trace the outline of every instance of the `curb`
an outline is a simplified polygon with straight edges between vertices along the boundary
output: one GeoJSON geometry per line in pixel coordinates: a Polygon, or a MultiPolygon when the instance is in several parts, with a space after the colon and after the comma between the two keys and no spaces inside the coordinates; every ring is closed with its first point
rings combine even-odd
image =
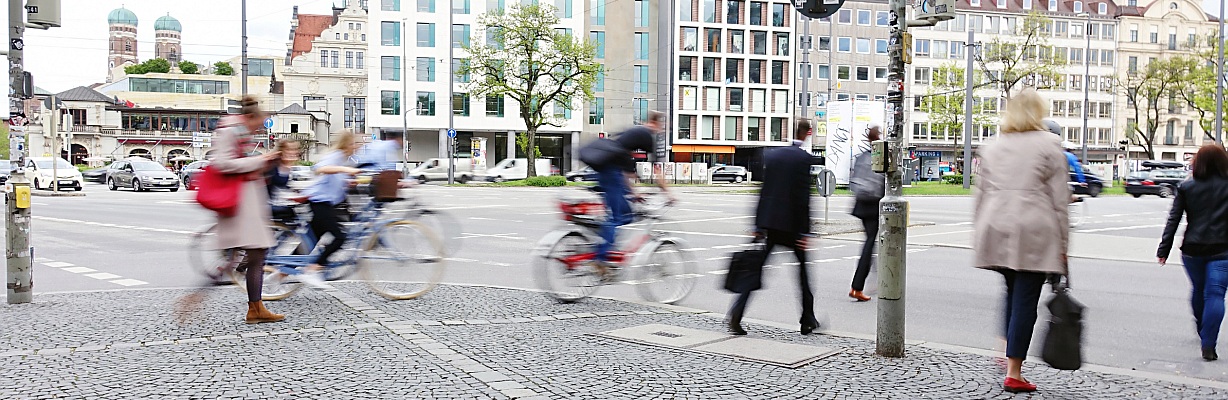
{"type": "Polygon", "coordinates": [[[85,197],[87,194],[80,192],[48,192],[36,190],[31,190],[31,196],[34,197],[85,197]]]}
{"type": "MultiPolygon", "coordinates": [[[[1153,380],[1185,385],[1198,386],[1228,390],[1228,382],[1188,377],[1109,366],[1085,363],[1081,370],[1153,380]]],[[[605,296],[591,296],[591,298],[620,302],[658,308],[676,313],[691,314],[717,319],[725,320],[726,314],[696,308],[650,302],[637,299],[621,299],[605,296]]],[[[904,345],[921,347],[929,349],[989,357],[1000,357],[1002,353],[996,350],[919,340],[906,340],[904,345]]],[[[194,287],[165,287],[163,288],[129,288],[71,291],[40,292],[34,294],[62,294],[168,290],[199,289],[194,287]]],[[[536,293],[545,292],[539,289],[486,284],[450,283],[442,283],[440,285],[511,290],[536,293]]],[[[872,341],[877,341],[876,335],[840,331],[822,330],[816,334],[872,341]]],[[[748,318],[743,318],[745,322],[790,331],[797,329],[794,324],[748,318]]],[[[1029,354],[1028,361],[1040,365],[1044,365],[1043,359],[1029,354]]],[[[228,288],[217,287],[208,289],[228,290],[228,288]]],[[[356,281],[342,280],[338,282],[358,282],[356,281]]]]}

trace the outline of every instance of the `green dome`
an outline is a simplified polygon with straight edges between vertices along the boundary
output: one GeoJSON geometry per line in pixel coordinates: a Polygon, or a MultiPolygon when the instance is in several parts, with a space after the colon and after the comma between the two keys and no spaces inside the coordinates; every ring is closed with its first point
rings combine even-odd
{"type": "Polygon", "coordinates": [[[168,15],[158,18],[155,22],[154,29],[157,30],[174,30],[172,31],[182,32],[182,26],[180,22],[176,19],[172,17],[168,13],[168,15]]]}
{"type": "Polygon", "coordinates": [[[127,24],[135,26],[138,25],[138,19],[134,12],[122,7],[110,12],[108,16],[108,24],[127,24]]]}

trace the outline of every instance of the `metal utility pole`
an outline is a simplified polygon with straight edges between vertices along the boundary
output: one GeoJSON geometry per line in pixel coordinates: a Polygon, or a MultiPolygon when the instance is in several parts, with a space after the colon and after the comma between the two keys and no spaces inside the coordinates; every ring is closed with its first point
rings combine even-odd
{"type": "Polygon", "coordinates": [[[1216,46],[1218,50],[1217,75],[1216,106],[1216,115],[1221,117],[1215,119],[1215,135],[1217,142],[1223,143],[1222,137],[1223,129],[1223,104],[1225,77],[1224,65],[1225,53],[1224,45],[1225,41],[1225,24],[1224,20],[1225,14],[1225,0],[1220,0],[1219,27],[1216,46]]]}
{"type": "Polygon", "coordinates": [[[452,3],[448,3],[448,19],[449,35],[448,60],[447,102],[449,103],[448,110],[448,184],[451,185],[455,183],[455,144],[456,144],[454,127],[455,103],[453,98],[454,94],[454,76],[453,61],[455,44],[453,43],[457,40],[453,23],[453,8],[452,3]]]}
{"type": "MultiPolygon", "coordinates": [[[[408,78],[407,73],[408,69],[407,48],[408,44],[407,31],[407,18],[403,18],[401,26],[401,39],[402,55],[400,65],[399,78],[402,82],[401,107],[406,105],[405,100],[409,100],[408,87],[408,78]]],[[[408,113],[412,110],[405,110],[401,112],[403,117],[403,140],[405,144],[401,149],[403,153],[408,153],[407,147],[410,142],[408,130],[408,113]]],[[[409,160],[406,156],[403,160],[409,160]]],[[[417,105],[414,109],[418,109],[417,105]]]]}
{"type": "Polygon", "coordinates": [[[50,107],[48,107],[50,113],[50,117],[44,124],[48,129],[53,141],[52,147],[55,152],[51,158],[53,172],[52,181],[50,186],[54,193],[59,191],[58,184],[59,179],[58,172],[58,167],[59,151],[62,145],[59,139],[58,125],[60,118],[56,102],[57,100],[55,96],[51,94],[50,99],[50,107]]]}
{"type": "MultiPolygon", "coordinates": [[[[803,41],[806,47],[802,47],[801,56],[802,60],[800,64],[802,65],[801,90],[802,96],[799,97],[804,100],[799,102],[800,113],[800,117],[809,119],[809,108],[812,98],[808,90],[808,83],[811,78],[813,73],[810,58],[810,48],[813,44],[810,34],[811,19],[800,14],[796,14],[798,18],[804,25],[803,41]]],[[[810,152],[813,149],[805,149],[810,152]]]]}
{"type": "Polygon", "coordinates": [[[965,74],[966,81],[965,96],[964,142],[963,165],[963,189],[970,189],[971,162],[972,157],[971,138],[973,131],[972,107],[973,101],[973,84],[974,66],[973,64],[975,47],[974,43],[975,39],[975,31],[970,28],[965,46],[966,65],[965,74]]]}
{"type": "Polygon", "coordinates": [[[24,162],[25,124],[24,109],[22,99],[26,88],[33,85],[27,85],[23,57],[25,21],[25,11],[22,0],[9,0],[8,10],[10,47],[8,51],[10,88],[10,135],[10,154],[9,158],[14,170],[8,183],[9,189],[5,194],[7,215],[5,219],[6,227],[6,299],[9,304],[28,303],[32,301],[32,248],[29,241],[31,211],[29,198],[30,188],[20,164],[24,162]]]}
{"type": "Polygon", "coordinates": [[[834,18],[830,16],[828,17],[829,27],[829,40],[828,59],[829,75],[827,79],[827,96],[825,100],[825,105],[834,100],[833,95],[834,84],[836,77],[836,72],[834,64],[834,55],[833,51],[836,45],[836,38],[834,30],[834,18]]]}
{"type": "Polygon", "coordinates": [[[887,357],[904,357],[905,319],[905,285],[908,203],[902,196],[902,169],[898,167],[902,160],[904,120],[905,43],[909,38],[906,33],[907,27],[907,0],[889,0],[890,15],[888,107],[889,112],[886,121],[886,138],[888,147],[884,162],[886,166],[886,196],[880,201],[881,231],[879,253],[880,267],[877,318],[876,354],[887,357]]]}
{"type": "Polygon", "coordinates": [[[1082,162],[1086,162],[1088,149],[1087,145],[1088,137],[1088,120],[1090,113],[1088,108],[1089,104],[1090,68],[1090,64],[1093,59],[1090,52],[1091,27],[1090,23],[1091,19],[1091,13],[1087,11],[1086,16],[1085,29],[1086,45],[1084,55],[1085,72],[1084,79],[1083,121],[1082,134],[1082,141],[1081,158],[1082,162]]]}
{"type": "Polygon", "coordinates": [[[247,46],[248,37],[247,35],[246,0],[241,0],[241,35],[242,39],[241,44],[241,86],[242,94],[244,95],[248,94],[248,69],[247,46]]]}

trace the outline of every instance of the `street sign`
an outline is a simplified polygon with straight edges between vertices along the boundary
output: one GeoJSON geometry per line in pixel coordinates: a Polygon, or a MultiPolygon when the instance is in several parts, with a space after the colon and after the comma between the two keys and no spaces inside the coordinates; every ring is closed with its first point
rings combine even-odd
{"type": "Polygon", "coordinates": [[[845,0],[791,0],[794,6],[800,14],[813,19],[819,19],[828,17],[833,14],[844,4],[845,0]]]}
{"type": "Polygon", "coordinates": [[[833,194],[836,186],[836,177],[834,172],[829,169],[823,169],[819,174],[816,183],[819,194],[823,197],[828,197],[833,194]]]}
{"type": "Polygon", "coordinates": [[[271,129],[274,125],[274,121],[272,117],[268,117],[264,122],[263,126],[267,129],[271,129]]]}
{"type": "Polygon", "coordinates": [[[455,138],[457,134],[456,133],[455,129],[449,129],[447,133],[449,138],[455,138]]]}

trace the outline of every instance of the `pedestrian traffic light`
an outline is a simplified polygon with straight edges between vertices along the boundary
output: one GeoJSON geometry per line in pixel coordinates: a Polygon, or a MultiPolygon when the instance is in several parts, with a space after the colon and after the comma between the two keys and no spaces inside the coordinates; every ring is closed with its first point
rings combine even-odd
{"type": "Polygon", "coordinates": [[[845,0],[814,0],[792,0],[795,8],[801,14],[810,18],[816,19],[827,18],[841,8],[845,0]]]}

